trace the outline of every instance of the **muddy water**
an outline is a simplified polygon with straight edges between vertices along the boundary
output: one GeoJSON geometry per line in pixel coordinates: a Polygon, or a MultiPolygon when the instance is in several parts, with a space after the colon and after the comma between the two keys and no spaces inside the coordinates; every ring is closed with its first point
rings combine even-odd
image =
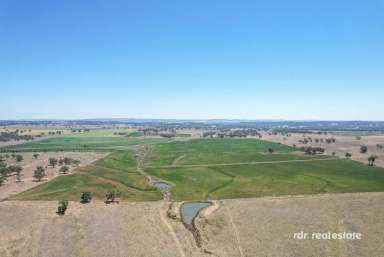
{"type": "Polygon", "coordinates": [[[172,186],[170,184],[163,182],[154,182],[153,184],[157,189],[162,190],[167,190],[171,188],[172,186]]]}
{"type": "Polygon", "coordinates": [[[208,202],[189,202],[187,203],[182,204],[181,209],[181,214],[182,220],[184,223],[188,225],[192,225],[193,219],[197,216],[200,211],[201,210],[210,206],[212,204],[208,202]]]}

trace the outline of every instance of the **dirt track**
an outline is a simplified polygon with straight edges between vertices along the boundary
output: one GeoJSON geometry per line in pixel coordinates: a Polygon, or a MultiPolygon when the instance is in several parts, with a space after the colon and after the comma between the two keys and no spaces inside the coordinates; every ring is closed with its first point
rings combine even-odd
{"type": "Polygon", "coordinates": [[[192,234],[177,220],[170,219],[166,215],[169,203],[163,202],[105,204],[100,202],[85,205],[71,202],[65,216],[59,216],[55,213],[57,202],[33,202],[11,201],[0,202],[0,243],[0,256],[93,256],[124,256],[167,257],[184,256],[188,257],[209,256],[234,257],[238,256],[299,257],[315,256],[340,257],[360,256],[379,257],[384,251],[384,240],[383,236],[384,226],[384,193],[359,193],[355,194],[345,194],[310,196],[249,199],[223,200],[211,211],[202,212],[195,224],[202,236],[202,248],[197,248],[192,234]],[[362,239],[358,241],[300,240],[293,239],[293,233],[303,231],[307,232],[342,231],[362,233],[362,239]]]}
{"type": "Polygon", "coordinates": [[[266,164],[285,163],[303,162],[322,161],[328,161],[337,159],[339,158],[318,158],[316,159],[307,159],[293,160],[273,161],[268,161],[248,162],[227,163],[222,163],[202,164],[195,164],[175,165],[155,166],[148,166],[145,168],[171,168],[192,167],[202,167],[223,166],[227,166],[248,165],[266,164]]]}

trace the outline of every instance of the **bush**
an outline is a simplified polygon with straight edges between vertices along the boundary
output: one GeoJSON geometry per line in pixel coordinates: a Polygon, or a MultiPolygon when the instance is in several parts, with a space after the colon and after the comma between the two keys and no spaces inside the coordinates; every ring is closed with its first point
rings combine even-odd
{"type": "Polygon", "coordinates": [[[116,198],[120,196],[121,192],[119,191],[108,191],[105,196],[106,198],[106,203],[110,203],[114,202],[116,198]]]}
{"type": "Polygon", "coordinates": [[[55,158],[49,158],[49,165],[53,167],[54,168],[58,162],[59,161],[55,158]]]}
{"type": "Polygon", "coordinates": [[[16,155],[16,160],[17,162],[21,162],[23,160],[23,156],[21,155],[16,155]]]}
{"type": "Polygon", "coordinates": [[[59,205],[57,210],[57,214],[62,215],[64,215],[68,206],[68,201],[66,200],[62,200],[64,201],[59,201],[59,205]]]}
{"type": "Polygon", "coordinates": [[[92,197],[92,196],[91,192],[83,192],[80,198],[80,202],[83,203],[89,203],[91,201],[92,197]]]}
{"type": "Polygon", "coordinates": [[[67,174],[68,170],[69,172],[69,167],[67,166],[62,166],[59,171],[61,172],[59,173],[66,174],[67,174]]]}

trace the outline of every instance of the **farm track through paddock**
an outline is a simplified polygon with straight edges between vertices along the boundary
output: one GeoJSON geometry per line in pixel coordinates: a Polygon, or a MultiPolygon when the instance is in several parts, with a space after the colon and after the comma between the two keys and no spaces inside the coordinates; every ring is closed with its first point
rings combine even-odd
{"type": "Polygon", "coordinates": [[[247,162],[242,162],[226,163],[222,163],[202,164],[193,164],[177,165],[175,164],[163,166],[148,166],[144,168],[173,168],[194,167],[204,167],[225,166],[229,166],[248,165],[269,164],[286,163],[307,162],[320,161],[341,160],[344,158],[320,158],[318,159],[313,159],[293,160],[273,161],[267,161],[247,162]]]}

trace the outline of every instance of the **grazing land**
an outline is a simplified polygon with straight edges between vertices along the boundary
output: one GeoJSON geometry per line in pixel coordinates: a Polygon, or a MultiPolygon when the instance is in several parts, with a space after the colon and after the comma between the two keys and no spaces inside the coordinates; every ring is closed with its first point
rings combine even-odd
{"type": "Polygon", "coordinates": [[[291,256],[303,257],[314,256],[346,257],[381,256],[383,251],[382,231],[384,230],[384,193],[355,193],[353,194],[334,194],[313,196],[223,200],[218,203],[218,209],[210,213],[202,212],[195,222],[200,232],[202,240],[201,248],[197,248],[192,233],[184,228],[178,217],[174,220],[165,216],[169,205],[165,202],[126,203],[108,205],[98,202],[83,205],[76,202],[70,202],[67,212],[63,217],[55,214],[56,202],[48,201],[12,201],[0,202],[0,219],[7,222],[0,222],[1,236],[0,255],[5,257],[24,256],[64,256],[90,256],[94,257],[109,256],[198,257],[219,256],[224,257],[265,256],[272,257],[291,256]],[[310,233],[321,232],[357,232],[362,234],[362,240],[295,240],[293,234],[301,231],[310,233]]]}
{"type": "MultiPolygon", "coordinates": [[[[369,167],[354,161],[342,158],[334,158],[325,154],[307,155],[289,146],[257,139],[194,139],[186,141],[172,141],[153,143],[147,146],[151,150],[149,154],[143,161],[144,174],[138,170],[138,162],[135,158],[135,151],[133,146],[124,150],[115,150],[111,155],[88,166],[77,169],[75,173],[64,177],[59,177],[48,183],[32,189],[14,197],[13,199],[36,200],[55,200],[62,199],[77,200],[82,191],[90,191],[94,193],[96,199],[102,199],[106,191],[115,189],[121,191],[121,199],[138,201],[157,200],[161,198],[161,194],[148,183],[148,179],[145,174],[167,182],[172,185],[171,191],[172,199],[182,200],[220,199],[302,194],[360,192],[373,192],[384,191],[384,169],[377,167],[369,167]]],[[[83,141],[93,149],[98,150],[105,140],[111,140],[101,137],[96,140],[92,137],[82,137],[90,141],[83,141]]],[[[27,149],[29,144],[52,145],[52,139],[17,146],[21,149],[27,149]]],[[[122,139],[117,137],[115,142],[121,144],[122,139]]],[[[154,138],[143,139],[142,144],[154,138]]],[[[74,144],[69,143],[67,147],[72,148],[74,144]]],[[[132,145],[138,143],[133,138],[132,145]]],[[[59,138],[65,141],[67,137],[59,138]]]]}
{"type": "Polygon", "coordinates": [[[12,198],[13,199],[38,200],[61,200],[63,199],[77,201],[83,191],[92,192],[95,199],[103,200],[108,190],[118,190],[121,194],[121,199],[136,201],[140,201],[157,200],[161,199],[161,194],[153,187],[147,184],[146,178],[136,170],[136,162],[131,152],[118,151],[85,167],[78,168],[75,173],[69,175],[58,177],[48,183],[24,192],[12,198]]]}
{"type": "Polygon", "coordinates": [[[326,153],[330,155],[334,152],[336,156],[344,157],[346,153],[351,153],[351,159],[367,164],[369,156],[373,155],[378,157],[375,163],[378,166],[384,167],[384,134],[381,132],[370,133],[356,132],[331,132],[325,135],[298,133],[289,133],[289,135],[277,133],[278,134],[268,133],[263,133],[263,138],[269,141],[285,144],[291,146],[295,144],[299,147],[310,145],[316,147],[321,147],[325,149],[326,153]],[[324,139],[327,138],[334,138],[336,142],[328,143],[325,141],[321,142],[319,139],[324,139]],[[361,146],[367,146],[367,152],[363,154],[360,150],[361,146]],[[305,144],[303,144],[303,138],[310,138],[312,139],[305,144]]]}
{"type": "MultiPolygon", "coordinates": [[[[317,136],[325,138],[324,132],[298,137],[294,134],[280,134],[268,129],[261,131],[255,128],[175,127],[166,124],[157,126],[149,125],[115,127],[91,126],[8,127],[3,129],[5,138],[13,137],[20,140],[5,142],[0,148],[1,170],[6,179],[0,189],[0,219],[7,221],[0,224],[1,235],[0,256],[118,256],[172,256],[193,257],[208,256],[281,256],[283,252],[288,256],[378,256],[382,242],[380,234],[383,229],[384,168],[356,161],[361,144],[366,144],[370,154],[383,149],[366,142],[367,135],[340,138],[328,132],[327,137],[337,138],[329,143],[315,142],[317,136]],[[301,241],[293,238],[293,234],[301,231],[312,232],[361,232],[364,238],[359,241],[301,241]],[[208,201],[214,204],[201,211],[189,227],[184,225],[180,215],[184,201],[201,201],[208,201]],[[50,163],[51,158],[64,162],[65,158],[80,160],[80,164],[72,162],[65,175],[59,171],[65,165],[59,162],[54,168],[50,163]],[[69,206],[64,216],[56,213],[59,200],[69,200],[69,206]],[[43,167],[48,174],[39,182],[33,177],[38,165],[43,167]],[[92,198],[89,204],[78,203],[83,192],[91,192],[92,198]],[[117,202],[106,204],[106,194],[117,191],[117,202]],[[345,145],[353,145],[353,158],[344,157],[345,145]],[[14,170],[16,165],[21,165],[22,182],[18,182],[14,170]],[[350,143],[343,144],[343,138],[350,143]],[[163,189],[156,183],[163,183],[163,189]]],[[[375,138],[376,145],[382,142],[375,138]]]]}
{"type": "Polygon", "coordinates": [[[0,186],[0,200],[2,200],[27,190],[48,182],[59,176],[65,176],[59,171],[62,166],[56,165],[55,167],[49,166],[49,159],[53,158],[57,160],[67,158],[79,161],[79,165],[72,164],[67,166],[69,169],[66,176],[70,176],[75,170],[84,168],[93,162],[104,157],[109,153],[85,152],[47,152],[49,153],[41,152],[27,152],[23,153],[17,153],[24,158],[19,162],[9,154],[3,154],[10,156],[3,161],[9,166],[19,166],[22,168],[20,181],[17,180],[16,175],[8,176],[6,180],[2,186],[0,186]],[[42,166],[45,170],[46,176],[41,181],[37,181],[33,176],[37,166],[42,166]]]}

